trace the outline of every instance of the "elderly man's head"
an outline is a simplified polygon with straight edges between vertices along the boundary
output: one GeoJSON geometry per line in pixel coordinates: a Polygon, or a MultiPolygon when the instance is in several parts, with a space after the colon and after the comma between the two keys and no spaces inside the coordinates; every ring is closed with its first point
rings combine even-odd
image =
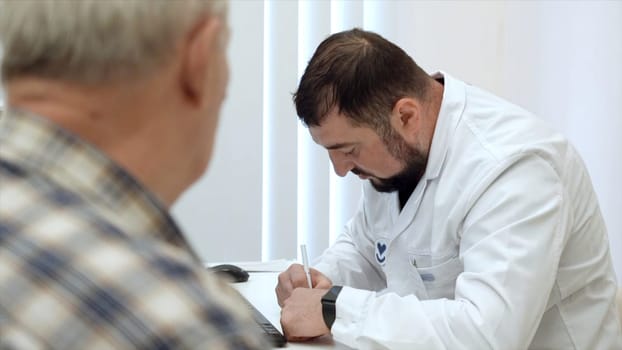
{"type": "Polygon", "coordinates": [[[8,108],[20,108],[48,118],[97,146],[170,203],[205,171],[210,159],[220,108],[225,96],[228,79],[226,48],[229,33],[226,21],[227,1],[183,0],[24,0],[20,1],[0,1],[0,40],[4,53],[1,69],[2,79],[8,97],[8,108]],[[158,167],[167,173],[156,174],[158,167]]]}
{"type": "Polygon", "coordinates": [[[137,78],[171,58],[180,39],[199,21],[206,17],[215,16],[225,19],[227,8],[225,1],[186,0],[182,1],[166,0],[82,0],[78,1],[68,0],[47,1],[43,0],[23,0],[19,1],[5,1],[0,4],[0,39],[4,48],[4,54],[1,73],[5,81],[25,76],[33,76],[67,80],[87,84],[99,84],[121,79],[137,78]]]}

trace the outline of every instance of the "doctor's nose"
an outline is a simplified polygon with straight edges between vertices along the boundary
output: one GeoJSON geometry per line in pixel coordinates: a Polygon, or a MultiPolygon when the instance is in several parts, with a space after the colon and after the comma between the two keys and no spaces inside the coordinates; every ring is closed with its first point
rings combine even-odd
{"type": "Polygon", "coordinates": [[[342,177],[346,176],[348,172],[352,170],[355,166],[352,161],[348,160],[346,156],[341,154],[337,151],[329,151],[329,157],[333,165],[334,171],[338,176],[342,177]]]}

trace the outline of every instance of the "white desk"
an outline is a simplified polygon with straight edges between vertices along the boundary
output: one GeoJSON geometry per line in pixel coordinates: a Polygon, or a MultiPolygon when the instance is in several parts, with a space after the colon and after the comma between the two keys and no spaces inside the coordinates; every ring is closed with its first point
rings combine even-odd
{"type": "MultiPolygon", "coordinates": [[[[280,308],[277,301],[275,291],[277,280],[278,272],[250,272],[250,276],[248,282],[231,284],[257,308],[261,311],[268,320],[278,329],[282,331],[280,323],[280,308]]],[[[331,336],[325,336],[305,342],[298,342],[296,343],[288,342],[285,348],[294,349],[352,349],[342,344],[334,341],[331,336]]]]}

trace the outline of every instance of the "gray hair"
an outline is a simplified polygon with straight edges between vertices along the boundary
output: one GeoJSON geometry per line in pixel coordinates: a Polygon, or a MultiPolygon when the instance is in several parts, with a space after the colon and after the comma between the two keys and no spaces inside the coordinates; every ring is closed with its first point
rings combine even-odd
{"type": "Polygon", "coordinates": [[[4,53],[1,69],[2,81],[8,81],[17,77],[31,76],[58,79],[87,84],[94,84],[139,77],[170,58],[179,39],[200,20],[208,16],[219,16],[226,22],[227,0],[44,0],[0,0],[0,40],[4,53]]]}

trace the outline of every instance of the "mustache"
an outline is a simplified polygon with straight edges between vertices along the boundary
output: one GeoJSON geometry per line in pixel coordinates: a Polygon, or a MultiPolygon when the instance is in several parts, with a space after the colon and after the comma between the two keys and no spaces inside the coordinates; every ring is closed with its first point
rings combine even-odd
{"type": "Polygon", "coordinates": [[[354,169],[349,170],[356,175],[361,175],[369,177],[373,177],[373,175],[358,168],[352,168],[354,169]]]}

